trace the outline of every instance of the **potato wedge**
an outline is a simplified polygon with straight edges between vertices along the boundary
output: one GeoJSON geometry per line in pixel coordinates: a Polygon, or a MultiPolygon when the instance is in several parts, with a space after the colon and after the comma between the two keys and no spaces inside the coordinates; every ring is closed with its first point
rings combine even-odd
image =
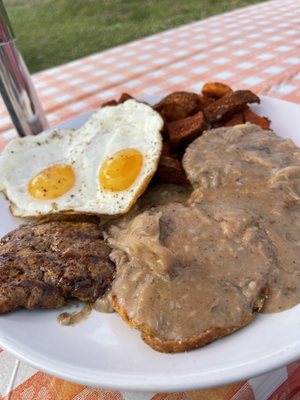
{"type": "Polygon", "coordinates": [[[156,172],[156,176],[158,179],[159,183],[166,183],[180,185],[188,185],[189,183],[186,177],[186,175],[183,169],[181,161],[171,157],[167,156],[162,156],[156,172]]]}
{"type": "Polygon", "coordinates": [[[203,86],[202,90],[202,94],[207,97],[215,99],[219,99],[228,94],[233,92],[233,90],[227,85],[223,83],[217,82],[208,82],[203,86]]]}
{"type": "Polygon", "coordinates": [[[194,93],[181,91],[183,92],[175,92],[167,96],[154,106],[153,108],[160,113],[163,118],[168,122],[170,122],[186,118],[199,110],[200,110],[200,100],[198,95],[194,93]]]}
{"type": "Polygon", "coordinates": [[[205,116],[208,122],[213,123],[229,118],[235,113],[241,110],[245,107],[247,103],[260,103],[259,97],[249,90],[239,90],[228,94],[217,100],[205,108],[204,111],[205,116]]]}
{"type": "Polygon", "coordinates": [[[244,116],[244,121],[247,122],[253,123],[261,127],[262,129],[271,130],[270,126],[271,122],[267,117],[262,117],[253,112],[249,107],[246,107],[243,112],[244,116]]]}
{"type": "Polygon", "coordinates": [[[200,136],[207,126],[203,112],[201,110],[195,114],[187,118],[167,123],[167,128],[169,135],[171,147],[174,150],[178,149],[178,147],[185,147],[195,139],[200,136]]]}

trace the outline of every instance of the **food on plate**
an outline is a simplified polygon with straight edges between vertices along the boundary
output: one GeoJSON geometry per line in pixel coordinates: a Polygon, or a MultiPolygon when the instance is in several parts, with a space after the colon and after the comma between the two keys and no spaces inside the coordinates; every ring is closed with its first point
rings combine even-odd
{"type": "Polygon", "coordinates": [[[244,185],[250,191],[258,190],[257,184],[253,185],[254,178],[263,185],[271,179],[274,180],[279,172],[281,177],[285,170],[286,178],[288,181],[288,175],[292,170],[296,177],[296,171],[300,175],[300,149],[290,140],[285,139],[278,136],[273,131],[266,131],[253,124],[245,124],[230,128],[220,128],[208,131],[189,145],[183,158],[183,166],[189,180],[194,187],[212,187],[216,188],[229,182],[234,182],[238,186],[244,185]],[[252,184],[248,183],[251,179],[252,184]]]}
{"type": "MultiPolygon", "coordinates": [[[[36,137],[16,140],[9,145],[0,157],[0,188],[10,201],[13,214],[22,217],[48,217],[39,222],[25,225],[5,236],[0,242],[0,314],[18,308],[55,308],[65,304],[70,297],[95,304],[94,309],[109,312],[114,308],[130,326],[139,330],[144,341],[156,350],[163,352],[178,352],[200,347],[248,324],[259,311],[274,312],[289,308],[300,302],[300,246],[300,150],[291,141],[279,137],[270,130],[270,120],[257,114],[247,105],[261,100],[249,90],[234,90],[221,82],[209,82],[203,86],[201,94],[181,91],[172,93],[152,107],[137,101],[125,92],[118,99],[107,102],[78,130],[44,132],[36,137]]],[[[80,315],[61,314],[60,321],[68,324],[88,314],[92,310],[89,304],[80,315]]]]}
{"type": "Polygon", "coordinates": [[[134,99],[130,94],[123,92],[125,93],[122,93],[118,100],[112,99],[114,100],[110,100],[102,104],[102,107],[110,106],[114,106],[125,102],[126,101],[130,99],[134,99]]]}
{"type": "Polygon", "coordinates": [[[203,209],[198,205],[186,205],[172,202],[163,206],[159,206],[139,214],[127,223],[114,224],[109,231],[109,242],[115,250],[110,255],[116,266],[116,275],[112,288],[113,305],[124,320],[132,327],[140,330],[144,341],[156,350],[164,352],[174,352],[191,350],[237,330],[251,321],[264,304],[267,292],[267,277],[272,259],[266,234],[258,228],[256,216],[232,205],[222,212],[214,209],[212,201],[211,209],[203,209]]]}
{"type": "Polygon", "coordinates": [[[192,143],[188,148],[183,159],[183,165],[190,181],[195,189],[189,201],[194,204],[198,204],[205,209],[211,210],[211,203],[216,204],[221,212],[233,203],[236,208],[247,210],[258,217],[259,226],[263,228],[273,248],[273,258],[272,269],[268,277],[269,295],[264,308],[265,312],[275,312],[290,308],[300,302],[300,249],[299,245],[300,229],[300,149],[290,140],[284,139],[269,131],[265,131],[255,125],[246,124],[230,128],[221,128],[210,131],[209,135],[205,134],[192,143]]]}
{"type": "Polygon", "coordinates": [[[233,91],[229,86],[223,83],[219,82],[209,82],[205,84],[204,84],[202,88],[202,92],[203,96],[208,97],[214,99],[219,99],[227,94],[232,93],[233,91]]]}
{"type": "Polygon", "coordinates": [[[201,105],[199,97],[200,96],[195,93],[179,91],[166,96],[158,103],[152,107],[157,111],[158,111],[165,121],[169,122],[183,119],[188,117],[194,114],[200,110],[201,105]]]}
{"type": "Polygon", "coordinates": [[[189,180],[194,188],[200,187],[205,188],[209,187],[216,188],[232,183],[238,187],[242,187],[244,191],[258,191],[261,184],[264,187],[271,184],[278,177],[282,188],[286,181],[290,187],[292,181],[300,178],[300,149],[290,140],[279,137],[273,131],[266,131],[253,124],[246,124],[228,128],[219,128],[208,131],[189,145],[183,158],[183,166],[189,180]]]}
{"type": "Polygon", "coordinates": [[[159,166],[157,170],[156,177],[161,184],[165,183],[179,185],[188,185],[189,183],[186,177],[186,175],[182,165],[181,161],[172,157],[168,156],[162,156],[160,160],[159,166]]]}
{"type": "MultiPolygon", "coordinates": [[[[201,206],[205,210],[211,211],[212,203],[214,199],[214,207],[221,213],[233,204],[236,209],[241,209],[246,210],[256,216],[258,222],[257,227],[261,229],[265,232],[269,245],[271,265],[267,278],[268,297],[261,312],[277,312],[286,310],[300,303],[300,250],[299,246],[300,228],[300,203],[293,198],[293,194],[288,190],[287,186],[294,187],[296,181],[291,180],[286,186],[283,192],[278,188],[268,186],[263,189],[263,181],[253,190],[246,189],[245,187],[227,183],[226,185],[215,188],[212,187],[195,190],[190,200],[193,204],[201,206]]],[[[249,240],[254,240],[253,236],[249,240]]]]}
{"type": "Polygon", "coordinates": [[[141,212],[151,208],[151,207],[168,204],[171,202],[184,203],[188,200],[192,192],[192,188],[191,185],[160,184],[156,185],[153,185],[147,189],[147,191],[139,198],[137,202],[137,206],[138,212],[141,212]]]}
{"type": "Polygon", "coordinates": [[[254,123],[265,129],[270,129],[270,122],[267,118],[259,116],[250,109],[247,104],[255,102],[259,103],[261,99],[249,90],[243,90],[233,91],[228,85],[218,82],[208,82],[203,86],[201,94],[186,92],[175,92],[167,96],[153,107],[161,114],[165,122],[163,133],[164,139],[162,157],[157,169],[156,178],[161,183],[169,183],[182,184],[187,179],[181,179],[184,174],[182,169],[179,165],[186,148],[188,144],[194,140],[206,130],[222,126],[232,126],[249,122],[254,123]],[[166,160],[168,164],[168,169],[166,170],[166,160]],[[181,168],[181,174],[177,173],[181,168]],[[179,160],[179,163],[173,160],[179,160]]]}
{"type": "Polygon", "coordinates": [[[61,221],[40,222],[21,226],[1,239],[0,244],[0,313],[5,313],[21,307],[29,309],[42,308],[57,308],[65,305],[68,299],[73,298],[89,302],[93,302],[103,295],[110,286],[114,276],[115,268],[109,257],[110,247],[104,242],[102,230],[99,228],[98,221],[61,221]]]}
{"type": "Polygon", "coordinates": [[[259,97],[257,96],[249,90],[238,90],[236,91],[228,93],[214,102],[210,104],[204,109],[204,113],[206,118],[209,123],[214,123],[227,117],[231,117],[234,113],[243,109],[247,103],[259,103],[260,101],[259,97]]]}
{"type": "Polygon", "coordinates": [[[167,129],[169,138],[169,142],[172,150],[176,151],[179,147],[184,148],[196,138],[201,135],[207,126],[205,118],[203,112],[200,111],[195,114],[184,119],[174,121],[167,123],[167,129]]]}
{"type": "Polygon", "coordinates": [[[243,115],[244,121],[242,122],[249,122],[257,125],[266,130],[270,130],[270,121],[268,118],[264,117],[262,117],[253,112],[248,106],[245,106],[243,111],[243,115]]]}
{"type": "Polygon", "coordinates": [[[5,149],[0,157],[0,190],[4,192],[11,204],[11,211],[17,217],[39,217],[50,214],[60,213],[115,214],[121,214],[128,211],[145,189],[156,170],[162,147],[161,131],[163,122],[159,114],[149,106],[130,99],[124,103],[113,107],[105,107],[94,113],[81,129],[67,131],[47,131],[38,135],[14,140],[5,149]]]}
{"type": "Polygon", "coordinates": [[[242,124],[247,121],[245,121],[244,112],[242,111],[235,113],[232,117],[225,122],[221,122],[220,124],[214,124],[214,128],[215,127],[221,126],[228,127],[242,124]]]}
{"type": "Polygon", "coordinates": [[[298,242],[300,234],[300,150],[292,142],[252,124],[243,124],[235,127],[214,129],[206,132],[188,146],[183,159],[183,166],[194,189],[185,202],[172,201],[135,214],[125,220],[115,221],[108,229],[108,242],[113,248],[111,259],[116,263],[116,276],[112,285],[112,296],[114,308],[130,326],[139,330],[144,341],[156,350],[164,352],[177,352],[196,348],[239,329],[251,321],[259,311],[274,312],[290,308],[300,302],[300,251],[298,242]]]}

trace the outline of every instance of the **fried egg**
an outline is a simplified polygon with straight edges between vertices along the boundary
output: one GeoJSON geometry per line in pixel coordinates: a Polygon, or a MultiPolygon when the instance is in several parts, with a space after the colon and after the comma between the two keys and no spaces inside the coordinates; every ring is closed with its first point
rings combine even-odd
{"type": "Polygon", "coordinates": [[[105,107],[94,113],[86,123],[78,130],[62,130],[46,131],[38,135],[17,139],[9,143],[0,157],[0,190],[4,192],[11,204],[12,214],[21,217],[37,217],[54,213],[72,213],[70,212],[104,215],[122,214],[127,212],[146,188],[157,168],[162,148],[161,130],[164,122],[159,114],[149,106],[131,99],[124,103],[114,107],[105,107]]]}

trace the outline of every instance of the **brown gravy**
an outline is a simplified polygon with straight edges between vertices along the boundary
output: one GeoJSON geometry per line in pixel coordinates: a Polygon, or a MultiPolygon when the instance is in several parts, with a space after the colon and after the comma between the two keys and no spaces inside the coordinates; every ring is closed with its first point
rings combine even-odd
{"type": "Polygon", "coordinates": [[[105,295],[97,299],[92,305],[92,307],[95,311],[105,313],[113,313],[114,311],[113,307],[112,302],[111,290],[108,290],[105,294],[105,295]]]}
{"type": "Polygon", "coordinates": [[[229,210],[219,223],[215,216],[195,205],[188,206],[178,203],[171,203],[144,212],[133,219],[125,228],[115,229],[110,242],[116,250],[111,255],[117,266],[117,272],[112,291],[119,305],[137,326],[145,326],[155,335],[167,340],[184,340],[211,329],[222,327],[226,329],[235,326],[242,326],[261,300],[266,283],[266,277],[270,270],[271,257],[264,233],[256,227],[256,220],[251,214],[242,210],[229,210]],[[223,230],[222,223],[231,225],[230,239],[223,230]]]}
{"type": "Polygon", "coordinates": [[[254,125],[247,124],[231,128],[221,128],[207,133],[193,142],[188,148],[183,159],[183,164],[194,190],[186,204],[172,203],[154,208],[134,217],[125,224],[115,224],[110,231],[110,243],[113,247],[112,259],[116,262],[117,272],[112,291],[121,309],[125,311],[134,326],[140,327],[165,340],[182,340],[214,327],[240,326],[244,320],[257,306],[264,288],[268,291],[264,312],[275,312],[287,309],[300,302],[300,150],[289,140],[282,139],[272,132],[265,131],[254,125]]]}
{"type": "Polygon", "coordinates": [[[206,209],[211,207],[211,201],[215,202],[215,207],[222,213],[225,208],[232,204],[236,207],[248,210],[257,216],[259,225],[264,231],[273,250],[273,259],[272,268],[268,276],[269,296],[264,308],[264,312],[278,312],[292,307],[300,302],[300,149],[290,140],[283,139],[272,132],[263,130],[254,125],[248,124],[237,126],[232,129],[221,128],[204,135],[191,144],[184,158],[184,166],[195,188],[189,202],[197,204],[206,209]]]}
{"type": "MultiPolygon", "coordinates": [[[[111,255],[117,266],[117,274],[112,287],[112,294],[135,326],[146,326],[150,332],[164,339],[181,341],[211,329],[242,326],[264,303],[264,312],[276,312],[288,309],[300,302],[300,150],[291,141],[280,138],[273,133],[264,131],[253,125],[241,125],[231,129],[222,128],[205,134],[190,145],[183,159],[184,167],[193,186],[193,192],[183,192],[173,198],[163,189],[150,191],[150,198],[154,207],[150,209],[143,199],[134,211],[108,225],[108,239],[114,250],[111,255]],[[266,289],[269,294],[265,302],[266,289]]],[[[99,300],[92,307],[101,312],[112,312],[111,293],[99,300]]],[[[63,319],[72,320],[68,314],[63,319]]]]}
{"type": "Polygon", "coordinates": [[[59,314],[57,318],[58,321],[61,325],[66,326],[72,326],[86,319],[90,314],[92,310],[92,308],[91,304],[87,303],[86,303],[82,309],[78,311],[69,313],[70,312],[64,312],[59,314]]]}

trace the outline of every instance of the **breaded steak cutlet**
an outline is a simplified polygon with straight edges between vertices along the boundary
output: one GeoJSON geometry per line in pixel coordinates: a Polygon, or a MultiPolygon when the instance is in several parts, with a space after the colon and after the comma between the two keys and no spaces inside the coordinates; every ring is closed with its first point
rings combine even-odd
{"type": "Polygon", "coordinates": [[[186,205],[178,203],[170,203],[146,211],[136,216],[127,224],[111,227],[109,242],[114,249],[110,255],[116,264],[116,275],[112,287],[112,295],[114,308],[129,325],[139,330],[144,341],[156,350],[163,352],[176,352],[194,349],[232,332],[248,324],[261,309],[265,301],[268,288],[267,277],[274,259],[272,248],[263,229],[259,227],[256,215],[230,205],[219,213],[213,206],[203,209],[200,204],[186,205]]]}

